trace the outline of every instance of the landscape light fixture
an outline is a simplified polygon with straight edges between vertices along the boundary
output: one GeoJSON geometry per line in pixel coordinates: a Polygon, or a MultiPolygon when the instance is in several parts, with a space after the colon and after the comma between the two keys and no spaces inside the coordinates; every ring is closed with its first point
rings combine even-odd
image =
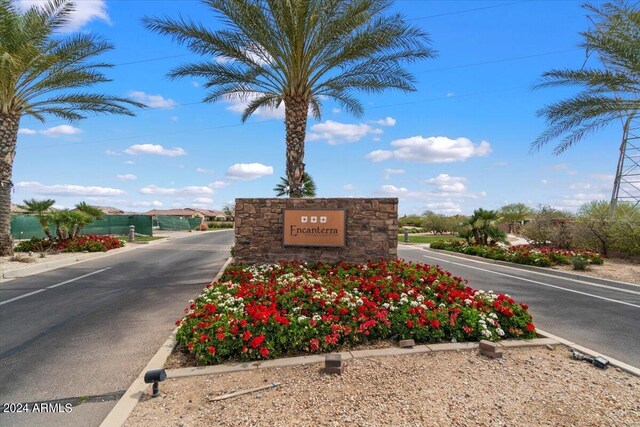
{"type": "Polygon", "coordinates": [[[572,358],[575,360],[584,360],[591,363],[596,367],[601,369],[605,369],[609,366],[609,361],[602,357],[594,357],[583,354],[574,349],[571,350],[572,354],[572,358]]]}
{"type": "Polygon", "coordinates": [[[160,393],[159,392],[159,382],[164,381],[167,377],[165,369],[159,369],[157,370],[151,370],[146,372],[144,378],[144,382],[148,384],[153,382],[153,385],[151,397],[158,397],[160,393]]]}

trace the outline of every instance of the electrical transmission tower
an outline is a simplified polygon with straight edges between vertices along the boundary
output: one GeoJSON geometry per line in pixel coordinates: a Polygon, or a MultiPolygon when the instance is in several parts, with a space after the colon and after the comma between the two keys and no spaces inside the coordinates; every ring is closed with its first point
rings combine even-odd
{"type": "Polygon", "coordinates": [[[640,120],[634,111],[627,119],[624,125],[622,142],[620,148],[620,152],[617,170],[615,178],[611,201],[612,211],[615,211],[616,205],[620,202],[626,202],[630,203],[634,206],[640,206],[640,120]]]}

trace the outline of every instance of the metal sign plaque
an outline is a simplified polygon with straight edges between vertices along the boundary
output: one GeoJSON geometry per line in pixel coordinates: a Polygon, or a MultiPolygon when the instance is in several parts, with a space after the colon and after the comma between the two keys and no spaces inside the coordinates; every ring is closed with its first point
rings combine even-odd
{"type": "Polygon", "coordinates": [[[346,247],[346,242],[345,237],[346,209],[284,209],[284,227],[283,246],[330,247],[346,247]]]}

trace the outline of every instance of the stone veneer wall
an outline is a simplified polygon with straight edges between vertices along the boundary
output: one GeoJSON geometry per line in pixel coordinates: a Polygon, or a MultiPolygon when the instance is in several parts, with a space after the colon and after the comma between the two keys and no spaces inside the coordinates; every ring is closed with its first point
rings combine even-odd
{"type": "Polygon", "coordinates": [[[236,199],[235,210],[235,246],[234,253],[235,263],[269,263],[281,260],[295,260],[333,262],[337,261],[358,262],[383,259],[395,259],[397,255],[398,215],[398,198],[263,198],[247,199],[236,199]],[[331,209],[346,208],[346,248],[327,247],[283,247],[284,208],[313,209],[327,208],[331,209]]]}

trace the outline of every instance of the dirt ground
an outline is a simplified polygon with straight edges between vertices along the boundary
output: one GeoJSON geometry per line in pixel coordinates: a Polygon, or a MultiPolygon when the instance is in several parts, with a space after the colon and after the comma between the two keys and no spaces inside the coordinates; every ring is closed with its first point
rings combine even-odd
{"type": "Polygon", "coordinates": [[[565,346],[505,350],[503,360],[491,360],[474,351],[438,352],[414,355],[349,360],[342,376],[333,376],[323,373],[320,365],[280,368],[168,380],[160,384],[161,398],[143,398],[127,421],[126,426],[271,426],[276,425],[299,426],[571,426],[640,426],[640,379],[615,368],[600,370],[586,362],[572,360],[565,346]],[[216,402],[208,399],[227,393],[274,383],[282,383],[277,387],[216,402]]]}
{"type": "Polygon", "coordinates": [[[586,271],[577,271],[572,269],[572,266],[566,265],[552,267],[552,270],[567,272],[605,279],[621,281],[629,283],[640,284],[640,263],[621,259],[608,258],[603,265],[592,265],[588,266],[586,271]]]}

